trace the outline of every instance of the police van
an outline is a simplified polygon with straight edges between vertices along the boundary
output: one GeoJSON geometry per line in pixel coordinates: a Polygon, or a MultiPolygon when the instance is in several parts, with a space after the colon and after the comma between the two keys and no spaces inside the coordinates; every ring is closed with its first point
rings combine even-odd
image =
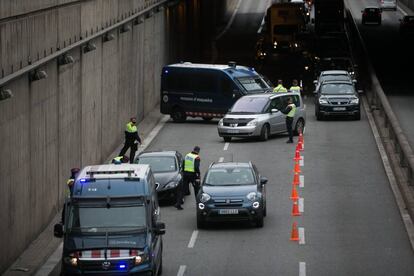
{"type": "Polygon", "coordinates": [[[55,237],[63,237],[63,247],[61,275],[159,275],[162,271],[162,253],[163,247],[161,235],[165,234],[165,224],[159,221],[159,209],[157,197],[155,180],[149,166],[138,164],[128,164],[112,165],[86,166],[79,174],[75,181],[71,198],[66,199],[64,223],[55,225],[55,237]]]}
{"type": "Polygon", "coordinates": [[[184,122],[188,116],[193,117],[201,117],[205,120],[210,120],[213,118],[221,118],[235,102],[240,97],[247,94],[270,92],[272,89],[267,80],[252,68],[237,65],[233,61],[226,65],[196,64],[186,62],[182,63],[167,65],[162,69],[161,80],[161,103],[160,105],[161,113],[171,115],[174,122],[184,122]]]}

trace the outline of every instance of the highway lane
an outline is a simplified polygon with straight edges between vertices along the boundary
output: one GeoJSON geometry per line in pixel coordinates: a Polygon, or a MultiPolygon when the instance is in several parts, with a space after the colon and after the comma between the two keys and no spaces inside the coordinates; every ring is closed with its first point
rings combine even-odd
{"type": "Polygon", "coordinates": [[[400,10],[394,11],[383,11],[382,16],[383,22],[381,26],[367,25],[365,26],[361,25],[361,9],[368,5],[377,5],[378,1],[374,0],[349,0],[353,15],[357,21],[361,33],[369,53],[369,55],[381,84],[400,123],[412,147],[414,146],[414,125],[412,121],[414,117],[414,97],[413,88],[414,56],[414,38],[411,40],[400,36],[398,29],[399,25],[399,20],[403,15],[400,10]]]}

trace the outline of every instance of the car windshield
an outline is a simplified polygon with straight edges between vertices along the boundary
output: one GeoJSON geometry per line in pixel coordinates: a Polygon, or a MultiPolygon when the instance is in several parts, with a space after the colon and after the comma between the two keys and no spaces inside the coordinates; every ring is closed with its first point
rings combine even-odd
{"type": "Polygon", "coordinates": [[[345,75],[327,75],[325,76],[321,76],[320,80],[321,82],[326,81],[350,81],[350,80],[349,76],[345,75]]]}
{"type": "Polygon", "coordinates": [[[151,169],[154,173],[168,172],[172,172],[177,170],[177,165],[174,157],[166,156],[143,156],[138,158],[138,164],[146,164],[150,165],[151,169]]]}
{"type": "Polygon", "coordinates": [[[252,114],[258,113],[262,113],[266,106],[268,102],[268,98],[264,97],[242,97],[234,104],[230,112],[231,113],[254,113],[252,114]]]}
{"type": "Polygon", "coordinates": [[[299,31],[297,25],[275,25],[273,29],[273,33],[276,35],[291,35],[299,31]]]}
{"type": "Polygon", "coordinates": [[[255,181],[254,182],[254,178],[251,168],[237,168],[213,168],[208,171],[204,185],[222,186],[237,185],[254,185],[255,181]]]}
{"type": "Polygon", "coordinates": [[[355,94],[355,92],[352,84],[333,84],[327,83],[329,84],[323,84],[321,88],[321,94],[341,95],[344,94],[355,94]]]}
{"type": "Polygon", "coordinates": [[[128,206],[112,206],[109,208],[105,207],[87,206],[81,206],[77,205],[71,207],[70,210],[68,228],[74,231],[79,231],[88,233],[105,232],[116,232],[137,229],[141,229],[147,225],[146,220],[146,210],[144,205],[128,206]]]}
{"type": "Polygon", "coordinates": [[[259,90],[263,90],[268,88],[266,84],[262,79],[257,77],[255,78],[251,77],[253,78],[239,78],[237,79],[239,82],[247,92],[250,92],[259,90]]]}

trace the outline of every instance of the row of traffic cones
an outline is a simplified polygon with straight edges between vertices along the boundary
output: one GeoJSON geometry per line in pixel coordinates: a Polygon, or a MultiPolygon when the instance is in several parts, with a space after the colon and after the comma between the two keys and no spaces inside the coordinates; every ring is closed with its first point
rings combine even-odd
{"type": "MultiPolygon", "coordinates": [[[[299,162],[302,160],[300,153],[304,148],[303,144],[304,142],[302,133],[299,133],[299,137],[297,146],[295,152],[295,157],[292,159],[295,161],[294,170],[293,169],[294,176],[292,184],[292,189],[290,198],[292,199],[293,203],[291,215],[294,217],[297,216],[301,216],[298,203],[299,197],[297,189],[297,185],[298,187],[300,183],[300,175],[301,171],[299,162]]],[[[299,233],[298,228],[296,220],[295,222],[293,222],[290,240],[293,241],[299,241],[299,233]]]]}

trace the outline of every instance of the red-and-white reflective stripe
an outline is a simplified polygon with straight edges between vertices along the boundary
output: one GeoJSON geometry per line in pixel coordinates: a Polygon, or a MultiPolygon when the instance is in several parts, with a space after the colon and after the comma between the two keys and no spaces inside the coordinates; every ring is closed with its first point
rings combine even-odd
{"type": "MultiPolygon", "coordinates": [[[[132,251],[137,252],[137,250],[119,249],[108,249],[107,252],[107,258],[123,258],[133,256],[137,256],[135,255],[132,254],[132,251]]],[[[85,250],[87,251],[82,251],[82,258],[104,258],[105,256],[105,250],[85,250]]]]}

